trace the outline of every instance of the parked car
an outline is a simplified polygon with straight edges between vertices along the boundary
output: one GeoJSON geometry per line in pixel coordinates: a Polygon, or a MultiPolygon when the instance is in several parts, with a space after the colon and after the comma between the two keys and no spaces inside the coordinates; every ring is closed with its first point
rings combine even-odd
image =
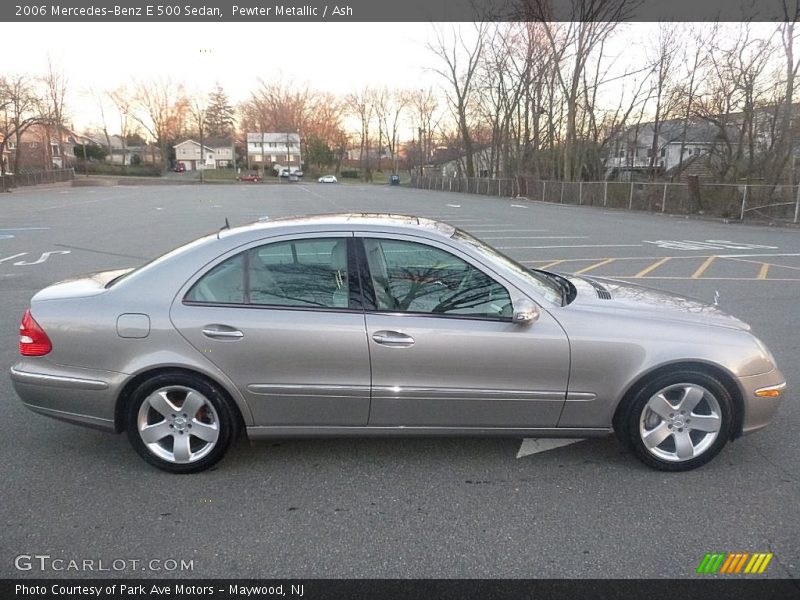
{"type": "Polygon", "coordinates": [[[256,173],[249,173],[241,175],[237,178],[238,181],[247,182],[258,182],[262,181],[261,176],[256,173]]]}
{"type": "Polygon", "coordinates": [[[298,168],[282,168],[279,173],[280,177],[290,177],[291,175],[295,175],[298,177],[302,177],[304,172],[298,168]]]}
{"type": "Polygon", "coordinates": [[[646,465],[667,471],[686,471],[710,461],[728,441],[767,426],[779,405],[786,382],[769,351],[746,324],[713,305],[620,281],[526,268],[463,231],[443,223],[416,217],[351,214],[280,219],[213,233],[135,269],[107,271],[54,284],[35,294],[20,324],[19,361],[10,369],[14,389],[29,409],[55,418],[127,434],[135,450],[148,462],[170,472],[198,472],[218,462],[243,427],[251,438],[321,435],[480,435],[582,437],[615,434],[646,465]]]}
{"type": "Polygon", "coordinates": [[[338,182],[337,178],[333,175],[324,175],[318,179],[319,184],[320,183],[336,183],[338,182]]]}
{"type": "Polygon", "coordinates": [[[400,176],[397,174],[391,174],[389,178],[390,185],[399,185],[400,183],[400,176]]]}
{"type": "Polygon", "coordinates": [[[182,173],[186,171],[185,163],[181,162],[177,162],[174,168],[174,172],[182,173]]]}
{"type": "Polygon", "coordinates": [[[298,173],[290,173],[288,177],[288,181],[291,182],[298,182],[299,180],[299,176],[296,174],[298,173]]]}

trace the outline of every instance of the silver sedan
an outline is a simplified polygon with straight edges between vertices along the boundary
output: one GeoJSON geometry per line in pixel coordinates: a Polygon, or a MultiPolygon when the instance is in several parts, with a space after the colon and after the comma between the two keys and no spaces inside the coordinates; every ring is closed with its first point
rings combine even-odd
{"type": "Polygon", "coordinates": [[[220,460],[241,431],[252,438],[298,436],[479,435],[581,437],[615,434],[646,465],[668,471],[690,470],[711,460],[728,441],[767,426],[779,404],[786,383],[767,347],[752,334],[748,325],[708,304],[623,282],[527,269],[468,234],[446,224],[416,217],[352,214],[284,219],[221,231],[181,247],[137,269],[105,272],[57,283],[35,294],[20,326],[20,359],[10,370],[14,388],[27,407],[48,416],[128,435],[135,450],[155,467],[179,473],[202,471],[220,460]]]}

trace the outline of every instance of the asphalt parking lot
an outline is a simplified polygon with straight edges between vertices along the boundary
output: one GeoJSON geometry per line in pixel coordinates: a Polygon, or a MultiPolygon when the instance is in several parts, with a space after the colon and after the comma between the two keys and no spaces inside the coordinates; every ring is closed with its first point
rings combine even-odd
{"type": "Polygon", "coordinates": [[[764,577],[800,577],[800,453],[798,393],[800,268],[800,230],[754,226],[392,187],[303,183],[282,185],[57,187],[20,189],[0,197],[0,366],[5,374],[16,358],[18,323],[31,295],[51,282],[81,273],[137,265],[196,237],[221,228],[227,217],[232,225],[289,215],[351,211],[388,212],[434,217],[461,227],[528,265],[635,281],[712,301],[717,291],[723,308],[749,322],[774,353],[791,390],[770,428],[729,445],[710,465],[684,474],[667,474],[645,468],[611,437],[584,441],[541,452],[510,439],[408,439],[310,440],[240,443],[214,470],[191,476],[174,476],[152,469],[131,450],[126,438],[67,425],[26,411],[16,398],[7,375],[0,375],[0,453],[2,457],[0,577],[89,577],[94,576],[443,578],[504,577],[691,577],[707,552],[773,552],[774,558],[764,577]],[[122,572],[17,570],[15,557],[39,554],[68,560],[127,561],[122,572]],[[185,572],[129,566],[154,559],[192,562],[185,572]]]}

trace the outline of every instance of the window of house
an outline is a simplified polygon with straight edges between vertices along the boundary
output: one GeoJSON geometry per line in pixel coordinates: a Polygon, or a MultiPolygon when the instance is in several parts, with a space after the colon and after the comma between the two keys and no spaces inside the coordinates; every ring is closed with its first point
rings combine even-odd
{"type": "Polygon", "coordinates": [[[666,156],[666,148],[662,148],[660,152],[660,155],[662,158],[666,156]]]}
{"type": "Polygon", "coordinates": [[[364,239],[363,242],[375,295],[377,309],[404,312],[496,318],[509,318],[511,314],[511,299],[506,288],[478,269],[446,251],[420,243],[383,239],[364,239]]]}

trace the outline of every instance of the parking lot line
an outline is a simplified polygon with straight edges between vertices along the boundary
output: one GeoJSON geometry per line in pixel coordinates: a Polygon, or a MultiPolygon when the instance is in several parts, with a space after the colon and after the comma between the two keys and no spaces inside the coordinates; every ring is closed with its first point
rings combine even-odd
{"type": "Polygon", "coordinates": [[[615,258],[608,258],[579,270],[574,272],[575,275],[579,275],[611,263],[615,261],[615,258]]]}
{"type": "Polygon", "coordinates": [[[692,273],[691,279],[699,279],[702,275],[717,257],[718,256],[709,256],[693,274],[692,273]]]}
{"type": "Polygon", "coordinates": [[[537,268],[543,269],[547,269],[562,263],[566,261],[566,259],[561,259],[546,264],[539,267],[537,268]]]}
{"type": "Polygon", "coordinates": [[[650,273],[660,266],[669,261],[673,257],[664,257],[639,272],[632,277],[635,278],[642,278],[650,273]]]}

